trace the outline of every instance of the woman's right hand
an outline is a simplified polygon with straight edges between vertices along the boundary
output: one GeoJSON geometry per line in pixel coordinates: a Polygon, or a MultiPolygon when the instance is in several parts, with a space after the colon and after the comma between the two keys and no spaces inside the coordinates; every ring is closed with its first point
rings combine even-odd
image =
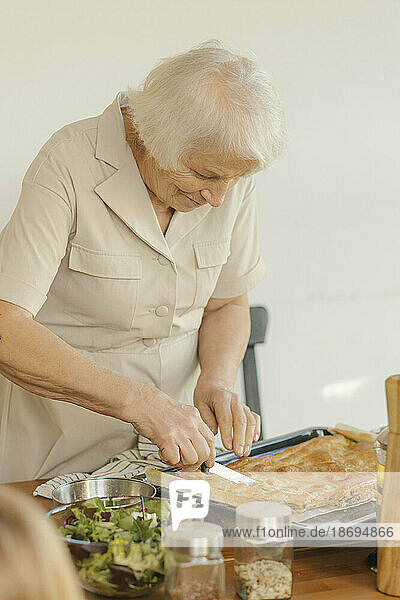
{"type": "Polygon", "coordinates": [[[140,383],[127,376],[97,364],[64,341],[34,319],[32,313],[11,303],[0,300],[0,373],[16,384],[32,393],[43,397],[72,403],[97,413],[132,423],[135,429],[158,446],[160,458],[166,462],[193,471],[204,461],[209,466],[214,465],[215,453],[213,433],[203,421],[197,408],[178,403],[153,385],[140,383]]]}
{"type": "Polygon", "coordinates": [[[158,446],[160,458],[168,464],[190,470],[196,470],[204,461],[208,467],[213,467],[215,455],[214,435],[202,419],[197,408],[191,405],[180,404],[151,384],[135,384],[135,398],[126,409],[124,420],[131,422],[137,431],[158,446]],[[141,394],[138,399],[138,390],[141,394]]]}

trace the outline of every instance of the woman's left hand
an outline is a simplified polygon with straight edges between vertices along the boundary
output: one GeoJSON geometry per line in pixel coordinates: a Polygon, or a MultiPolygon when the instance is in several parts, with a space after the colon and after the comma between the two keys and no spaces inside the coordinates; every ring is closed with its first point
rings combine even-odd
{"type": "Polygon", "coordinates": [[[249,456],[252,443],[258,440],[260,433],[260,416],[252,411],[240,400],[239,396],[222,383],[208,380],[204,381],[200,377],[194,393],[194,406],[198,409],[203,420],[216,436],[219,427],[221,433],[221,437],[224,447],[229,450],[233,449],[237,456],[249,456]]]}

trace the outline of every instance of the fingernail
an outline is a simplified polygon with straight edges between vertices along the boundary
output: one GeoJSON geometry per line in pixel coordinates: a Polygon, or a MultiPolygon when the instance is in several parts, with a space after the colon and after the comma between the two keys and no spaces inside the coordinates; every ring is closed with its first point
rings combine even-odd
{"type": "Polygon", "coordinates": [[[243,454],[243,446],[241,445],[237,447],[236,454],[237,454],[242,456],[243,454]]]}
{"type": "Polygon", "coordinates": [[[244,454],[247,455],[250,453],[250,446],[245,446],[244,450],[244,454]]]}

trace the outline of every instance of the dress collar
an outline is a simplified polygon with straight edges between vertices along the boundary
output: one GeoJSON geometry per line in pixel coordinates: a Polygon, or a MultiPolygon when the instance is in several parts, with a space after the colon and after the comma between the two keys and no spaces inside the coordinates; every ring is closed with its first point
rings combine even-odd
{"type": "Polygon", "coordinates": [[[98,122],[96,148],[95,157],[118,169],[130,158],[129,154],[131,151],[126,141],[126,137],[121,107],[127,105],[127,99],[126,92],[120,90],[117,94],[114,100],[104,111],[100,116],[98,122]]]}

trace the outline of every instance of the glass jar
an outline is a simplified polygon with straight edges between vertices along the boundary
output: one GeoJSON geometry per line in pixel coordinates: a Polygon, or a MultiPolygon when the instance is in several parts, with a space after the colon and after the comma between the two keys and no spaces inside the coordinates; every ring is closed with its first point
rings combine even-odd
{"type": "Polygon", "coordinates": [[[243,600],[283,600],[291,597],[293,577],[292,573],[293,553],[293,538],[291,534],[292,513],[289,507],[273,502],[256,501],[242,504],[236,508],[236,529],[237,533],[235,551],[235,563],[234,567],[237,593],[243,600]]]}
{"type": "Polygon", "coordinates": [[[181,523],[175,532],[170,525],[164,530],[165,536],[165,577],[166,597],[170,600],[223,600],[225,588],[225,566],[221,550],[223,546],[223,535],[222,528],[216,524],[195,521],[181,523]]]}

